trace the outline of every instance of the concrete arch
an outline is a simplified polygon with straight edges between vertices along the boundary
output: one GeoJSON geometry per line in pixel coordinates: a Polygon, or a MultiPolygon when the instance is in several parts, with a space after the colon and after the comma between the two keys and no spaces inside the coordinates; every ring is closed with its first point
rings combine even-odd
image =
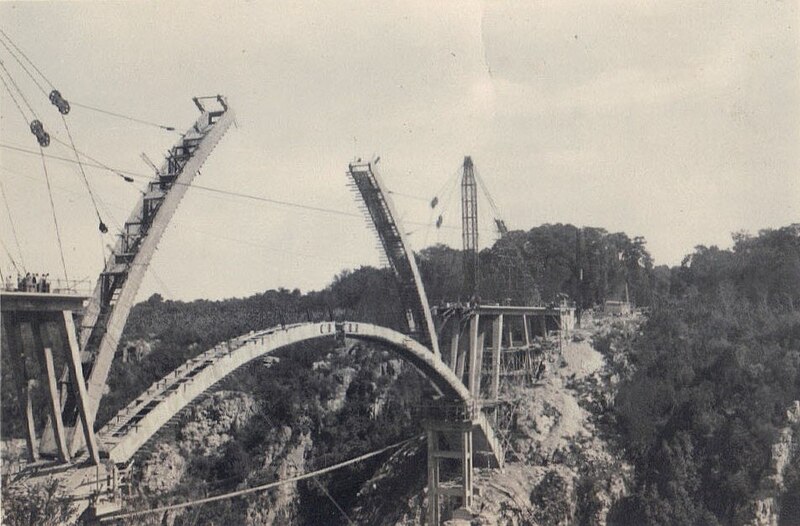
{"type": "Polygon", "coordinates": [[[402,358],[411,363],[428,378],[442,395],[472,412],[478,437],[477,444],[484,444],[493,457],[501,459],[499,446],[487,421],[479,411],[475,411],[472,398],[468,390],[445,364],[422,344],[403,334],[387,328],[365,323],[347,322],[340,323],[320,322],[289,325],[249,334],[221,344],[191,360],[157,382],[119,413],[98,433],[103,453],[115,463],[126,463],[155,433],[195,399],[222,379],[247,363],[287,346],[301,342],[333,337],[342,333],[347,337],[386,344],[402,358]]]}

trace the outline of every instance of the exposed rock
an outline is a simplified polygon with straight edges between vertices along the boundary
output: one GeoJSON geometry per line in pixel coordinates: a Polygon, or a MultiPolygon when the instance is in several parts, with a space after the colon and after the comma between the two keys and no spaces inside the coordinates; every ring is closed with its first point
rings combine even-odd
{"type": "Polygon", "coordinates": [[[143,339],[137,339],[124,342],[122,343],[123,357],[123,363],[127,363],[129,361],[137,363],[152,352],[152,347],[151,343],[143,339]]]}
{"type": "Polygon", "coordinates": [[[476,516],[472,524],[548,525],[584,524],[602,526],[613,503],[626,494],[632,471],[631,467],[617,459],[609,443],[595,422],[609,406],[605,397],[610,388],[606,378],[606,363],[602,355],[591,347],[585,337],[563,346],[563,367],[553,369],[534,387],[506,386],[506,396],[517,401],[515,422],[510,429],[510,459],[502,473],[487,471],[475,477],[475,483],[481,494],[474,499],[476,516]]]}
{"type": "Polygon", "coordinates": [[[142,490],[149,493],[159,493],[171,490],[178,485],[184,473],[186,466],[186,462],[175,445],[163,442],[158,444],[153,452],[143,465],[141,469],[141,477],[139,485],[142,490]]]}
{"type": "Polygon", "coordinates": [[[346,394],[349,387],[357,372],[353,367],[345,367],[338,369],[332,373],[336,380],[335,391],[330,398],[324,401],[324,406],[327,411],[336,412],[342,409],[346,401],[346,394]]]}
{"type": "Polygon", "coordinates": [[[173,489],[179,484],[188,466],[188,459],[194,456],[220,455],[224,444],[229,441],[235,430],[243,426],[252,415],[257,404],[249,395],[234,391],[220,391],[190,410],[186,424],[179,430],[177,442],[160,441],[155,446],[152,452],[138,468],[139,486],[145,493],[162,493],[173,489]]]}
{"type": "Polygon", "coordinates": [[[184,455],[217,455],[221,452],[222,446],[228,442],[236,431],[242,428],[253,415],[257,407],[257,403],[250,395],[236,391],[220,391],[215,393],[209,398],[192,408],[187,422],[179,432],[179,444],[181,451],[184,455]]]}
{"type": "Polygon", "coordinates": [[[780,518],[780,511],[779,500],[782,493],[786,490],[784,477],[787,468],[792,461],[794,455],[800,454],[800,401],[793,401],[786,413],[786,426],[780,430],[778,437],[771,449],[771,462],[769,472],[762,480],[758,497],[737,511],[736,524],[745,524],[749,526],[778,526],[780,518]]]}
{"type": "MultiPolygon", "coordinates": [[[[300,512],[299,505],[300,500],[296,482],[282,485],[267,493],[260,493],[248,500],[248,504],[245,516],[245,525],[280,524],[297,524],[300,512]]],[[[274,474],[274,480],[284,480],[305,472],[305,455],[311,449],[312,443],[310,436],[306,434],[300,435],[299,440],[292,445],[292,433],[290,428],[284,426],[277,437],[279,439],[272,445],[265,460],[264,467],[274,474]]]]}
{"type": "MultiPolygon", "coordinates": [[[[533,387],[504,385],[505,396],[516,401],[516,419],[510,426],[508,459],[504,470],[478,469],[474,476],[475,491],[471,518],[461,518],[453,512],[458,500],[443,499],[443,519],[447,525],[519,525],[534,526],[578,524],[603,526],[613,503],[626,494],[633,469],[618,459],[596,422],[609,405],[605,398],[609,389],[607,364],[602,355],[591,347],[587,335],[563,347],[563,355],[553,355],[551,363],[558,363],[563,357],[563,367],[550,367],[544,378],[533,387]]],[[[422,441],[412,453],[410,446],[399,451],[363,486],[358,496],[358,504],[350,517],[359,524],[398,525],[427,524],[427,498],[424,450],[422,441]]]]}

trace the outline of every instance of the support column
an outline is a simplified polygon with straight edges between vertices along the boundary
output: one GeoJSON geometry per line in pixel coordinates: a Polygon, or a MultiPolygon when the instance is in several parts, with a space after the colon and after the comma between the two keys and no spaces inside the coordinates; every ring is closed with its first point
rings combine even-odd
{"type": "Polygon", "coordinates": [[[485,340],[486,332],[479,330],[477,347],[478,351],[476,363],[476,373],[475,392],[472,396],[477,400],[480,398],[482,379],[483,362],[485,345],[485,340]]]}
{"type": "Polygon", "coordinates": [[[568,342],[569,339],[569,324],[567,320],[565,320],[565,311],[562,310],[556,320],[560,333],[561,338],[568,342]]]}
{"type": "Polygon", "coordinates": [[[493,320],[492,335],[492,347],[491,390],[491,400],[497,400],[499,396],[500,370],[503,327],[504,316],[500,314],[493,320]]]}
{"type": "Polygon", "coordinates": [[[526,347],[530,346],[530,337],[529,324],[527,315],[523,315],[522,319],[523,323],[524,333],[524,339],[526,347]]]}
{"type": "Polygon", "coordinates": [[[542,315],[540,318],[540,324],[542,335],[545,340],[547,340],[547,332],[546,315],[542,315]]]}
{"type": "Polygon", "coordinates": [[[52,351],[52,347],[44,345],[45,338],[50,343],[45,326],[37,322],[32,322],[31,327],[33,339],[41,369],[46,376],[46,384],[48,391],[48,407],[50,414],[50,418],[56,446],[56,451],[60,460],[65,463],[71,459],[66,443],[66,437],[61,412],[60,399],[55,372],[52,351]]]}
{"type": "Polygon", "coordinates": [[[436,526],[440,525],[439,482],[439,460],[436,454],[438,449],[437,445],[438,437],[438,432],[432,429],[427,429],[427,445],[428,454],[427,458],[428,466],[428,521],[429,525],[436,526]]]}
{"type": "Polygon", "coordinates": [[[88,408],[88,397],[80,357],[80,353],[75,331],[72,311],[63,311],[63,322],[59,324],[62,332],[62,340],[67,348],[67,363],[75,389],[85,441],[90,458],[95,465],[99,465],[99,454],[94,432],[94,416],[88,408]]]}
{"type": "Polygon", "coordinates": [[[482,348],[480,345],[478,332],[479,330],[480,314],[474,314],[470,320],[469,335],[469,349],[468,353],[469,363],[469,371],[468,388],[474,397],[477,398],[476,392],[479,395],[480,381],[479,357],[482,353],[482,348]]]}
{"type": "Polygon", "coordinates": [[[464,380],[465,366],[467,360],[466,359],[467,350],[465,350],[463,344],[458,353],[456,368],[456,375],[463,384],[464,380]]]}
{"type": "Polygon", "coordinates": [[[9,352],[9,360],[14,372],[13,376],[20,410],[25,417],[26,423],[26,443],[29,461],[34,462],[38,460],[37,442],[36,438],[29,378],[26,367],[20,321],[14,313],[4,313],[4,325],[7,339],[7,348],[9,352]]]}
{"type": "Polygon", "coordinates": [[[450,362],[449,364],[454,373],[457,369],[457,365],[458,351],[460,339],[460,323],[456,321],[453,328],[452,332],[450,348],[450,362]]]}
{"type": "Polygon", "coordinates": [[[462,431],[461,449],[462,471],[462,477],[463,481],[462,488],[462,506],[468,510],[472,509],[473,497],[473,470],[472,455],[473,451],[472,436],[472,430],[468,428],[462,431]]]}

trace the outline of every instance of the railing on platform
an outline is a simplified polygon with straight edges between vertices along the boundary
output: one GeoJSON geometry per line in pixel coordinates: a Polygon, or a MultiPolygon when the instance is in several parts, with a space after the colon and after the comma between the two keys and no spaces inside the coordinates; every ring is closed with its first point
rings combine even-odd
{"type": "Polygon", "coordinates": [[[92,291],[92,282],[87,278],[79,280],[47,279],[44,282],[37,280],[37,283],[27,282],[21,276],[16,280],[7,280],[2,286],[3,292],[49,293],[56,294],[67,294],[81,296],[89,296],[92,291]]]}

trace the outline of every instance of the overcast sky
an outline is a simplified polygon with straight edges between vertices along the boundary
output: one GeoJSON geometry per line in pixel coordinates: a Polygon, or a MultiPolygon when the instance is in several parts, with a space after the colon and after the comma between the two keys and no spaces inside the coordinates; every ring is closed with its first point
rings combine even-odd
{"type": "MultiPolygon", "coordinates": [[[[781,226],[800,221],[800,76],[797,1],[712,1],[668,2],[559,0],[550,2],[124,2],[0,3],[0,26],[69,100],[186,129],[196,117],[192,95],[226,94],[238,120],[209,158],[196,184],[355,213],[358,206],[345,186],[347,164],[355,157],[381,156],[380,169],[394,196],[415,249],[437,242],[459,245],[457,189],[444,195],[465,154],[471,155],[510,228],[527,229],[543,223],[571,223],[644,236],[657,263],[676,264],[697,244],[729,246],[731,232],[781,226]],[[438,193],[446,210],[443,229],[422,227],[436,220],[425,201],[438,193]]],[[[289,208],[190,189],[162,241],[139,296],[143,299],[155,291],[174,299],[237,297],[276,287],[321,289],[341,269],[380,262],[374,237],[361,218],[289,208]]],[[[0,147],[0,175],[29,270],[63,275],[40,158],[0,147]]],[[[178,135],[74,107],[67,118],[78,148],[109,165],[148,174],[141,152],[159,162],[178,135]]],[[[101,241],[91,203],[75,165],[47,160],[70,278],[97,278],[110,234],[101,241]]],[[[86,172],[108,225],[121,224],[134,204],[139,188],[92,167],[86,172]]],[[[59,115],[1,46],[0,56],[51,134],[67,140],[59,115]]],[[[36,142],[5,90],[0,97],[0,143],[35,150],[36,142]]],[[[15,259],[20,259],[5,210],[0,210],[0,235],[15,259]]],[[[484,202],[481,244],[493,242],[484,202]]],[[[68,157],[71,152],[55,142],[45,152],[68,157]]],[[[0,262],[5,273],[11,265],[4,249],[0,262]]]]}

